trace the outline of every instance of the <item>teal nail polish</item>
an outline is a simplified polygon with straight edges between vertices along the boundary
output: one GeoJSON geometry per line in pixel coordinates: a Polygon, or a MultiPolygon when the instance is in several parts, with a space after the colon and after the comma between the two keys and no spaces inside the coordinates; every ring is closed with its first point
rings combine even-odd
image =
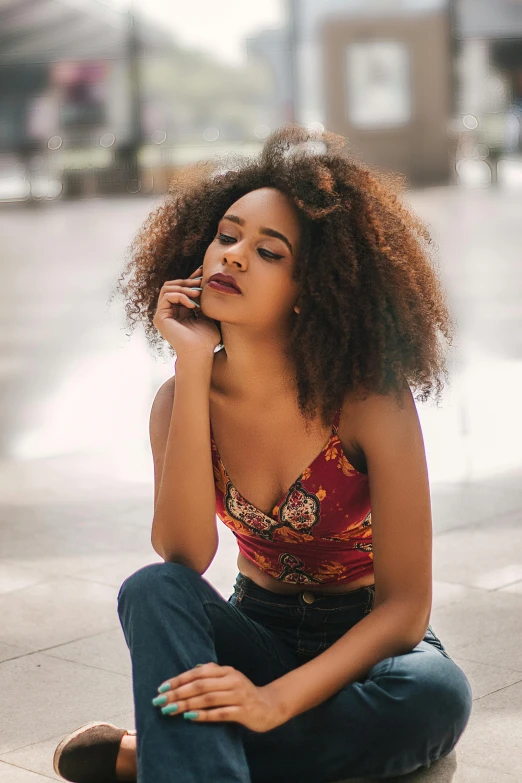
{"type": "Polygon", "coordinates": [[[162,684],[158,689],[158,692],[163,693],[171,689],[170,683],[164,683],[166,684],[162,684]]]}
{"type": "Polygon", "coordinates": [[[201,287],[194,287],[190,290],[202,291],[204,289],[201,287]]]}
{"type": "Polygon", "coordinates": [[[193,280],[201,280],[202,278],[202,276],[194,278],[191,279],[193,280]]]}
{"type": "Polygon", "coordinates": [[[193,668],[197,668],[203,666],[204,664],[199,663],[193,668]]]}
{"type": "Polygon", "coordinates": [[[175,713],[178,709],[178,705],[176,704],[170,704],[166,706],[161,708],[162,713],[167,715],[173,713],[175,713]]]}
{"type": "Polygon", "coordinates": [[[153,706],[159,706],[167,703],[167,696],[163,695],[155,697],[152,701],[153,706]]]}
{"type": "Polygon", "coordinates": [[[184,719],[192,720],[197,718],[198,716],[198,712],[190,711],[189,712],[185,712],[183,715],[184,719]]]}
{"type": "Polygon", "coordinates": [[[195,306],[198,307],[200,307],[199,302],[198,304],[195,300],[191,300],[193,301],[195,306]]]}

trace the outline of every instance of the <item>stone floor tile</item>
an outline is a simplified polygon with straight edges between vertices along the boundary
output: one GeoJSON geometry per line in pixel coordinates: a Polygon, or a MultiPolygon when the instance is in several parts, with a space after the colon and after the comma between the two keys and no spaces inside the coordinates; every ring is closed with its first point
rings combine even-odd
{"type": "Polygon", "coordinates": [[[54,657],[97,668],[122,674],[128,677],[132,676],[130,655],[121,628],[98,634],[70,643],[46,650],[44,654],[54,657]]]}
{"type": "Polygon", "coordinates": [[[71,505],[74,519],[86,514],[96,505],[101,516],[107,508],[115,513],[145,502],[152,503],[152,476],[141,475],[139,481],[119,481],[107,468],[103,452],[71,453],[66,450],[59,454],[49,454],[43,458],[35,456],[29,460],[0,459],[0,494],[6,507],[23,509],[48,507],[50,512],[58,512],[61,506],[71,505]],[[97,489],[93,495],[93,486],[97,489]]]}
{"type": "Polygon", "coordinates": [[[522,580],[509,585],[505,587],[499,589],[499,592],[504,592],[517,594],[522,596],[522,580]]]}
{"type": "Polygon", "coordinates": [[[522,780],[522,681],[474,701],[469,723],[458,745],[459,759],[472,766],[483,767],[501,772],[507,775],[512,775],[518,780],[522,780]]]}
{"type": "Polygon", "coordinates": [[[31,652],[30,646],[20,647],[20,646],[4,644],[3,642],[0,642],[0,662],[20,657],[30,652],[31,652]]]}
{"type": "MultiPolygon", "coordinates": [[[[1,755],[0,759],[52,779],[63,781],[63,777],[55,775],[52,762],[55,750],[60,741],[71,731],[81,726],[81,722],[49,738],[1,755]]],[[[135,728],[133,710],[113,715],[107,710],[103,711],[100,706],[92,716],[83,722],[102,721],[111,723],[116,726],[131,730],[135,728]]],[[[4,783],[1,775],[0,780],[4,783]]]]}
{"type": "Polygon", "coordinates": [[[0,692],[3,703],[9,705],[9,721],[3,721],[0,731],[0,753],[4,754],[54,736],[61,732],[65,733],[87,722],[133,709],[132,687],[128,677],[36,653],[0,664],[0,692]]]}
{"type": "Polygon", "coordinates": [[[522,599],[520,595],[494,591],[480,593],[456,603],[432,610],[431,619],[432,626],[450,655],[466,660],[507,668],[522,673],[522,625],[515,618],[522,617],[522,599]]]}
{"type": "Polygon", "coordinates": [[[77,578],[100,583],[111,585],[119,588],[125,579],[133,573],[146,565],[153,563],[161,563],[165,561],[149,546],[147,552],[128,552],[124,556],[84,570],[80,569],[74,574],[77,578]]]}
{"type": "Polygon", "coordinates": [[[45,572],[12,564],[5,560],[0,562],[0,595],[16,591],[45,580],[47,576],[45,572]]]}
{"type": "Polygon", "coordinates": [[[522,673],[519,671],[514,671],[504,667],[470,661],[453,654],[452,658],[457,665],[464,671],[470,683],[474,700],[482,698],[484,696],[508,686],[522,681],[522,673]]]}
{"type": "Polygon", "coordinates": [[[439,608],[461,601],[478,594],[478,590],[473,588],[451,582],[447,582],[433,578],[432,587],[432,609],[439,608]]]}
{"type": "Polygon", "coordinates": [[[68,556],[76,557],[80,555],[121,555],[128,551],[135,551],[151,550],[150,539],[150,523],[146,526],[139,524],[137,517],[133,523],[131,511],[117,519],[106,508],[104,514],[93,508],[85,517],[75,517],[71,510],[60,509],[49,518],[44,517],[44,509],[37,509],[34,514],[18,509],[14,517],[0,527],[0,551],[4,560],[8,559],[13,564],[23,566],[27,561],[35,563],[35,567],[39,571],[38,562],[49,558],[64,561],[68,556]]]}
{"type": "MultiPolygon", "coordinates": [[[[124,728],[128,730],[135,730],[135,722],[134,707],[132,710],[128,710],[124,712],[116,714],[110,717],[110,722],[119,727],[124,728]]],[[[96,717],[92,720],[97,720],[100,718],[96,717]]]]}
{"type": "MultiPolygon", "coordinates": [[[[496,770],[483,767],[478,767],[463,763],[459,763],[455,776],[451,779],[451,783],[519,783],[522,779],[517,776],[496,770]]],[[[433,783],[439,783],[438,779],[434,776],[433,783]]]]}
{"type": "MultiPolygon", "coordinates": [[[[62,783],[64,779],[54,773],[53,764],[52,760],[56,747],[66,733],[66,732],[47,740],[27,746],[16,751],[7,754],[3,754],[0,761],[0,770],[3,765],[2,760],[8,763],[29,771],[28,774],[43,776],[43,778],[38,778],[40,781],[45,779],[58,780],[62,783]]],[[[3,783],[3,778],[0,771],[0,779],[3,783]]]]}
{"type": "Polygon", "coordinates": [[[490,520],[494,523],[504,516],[519,512],[522,507],[522,471],[516,470],[506,474],[482,481],[464,482],[453,484],[434,484],[431,488],[431,501],[434,533],[437,535],[451,529],[467,526],[490,520]]]}
{"type": "Polygon", "coordinates": [[[44,783],[47,781],[54,779],[59,779],[54,776],[52,777],[43,776],[19,767],[6,763],[0,761],[0,780],[4,783],[44,783]]]}
{"type": "Polygon", "coordinates": [[[0,597],[0,616],[2,620],[2,639],[5,643],[28,648],[33,652],[89,636],[119,626],[117,611],[117,591],[115,587],[67,578],[50,578],[49,580],[0,597]]]}
{"type": "Polygon", "coordinates": [[[433,546],[433,571],[435,579],[486,590],[496,590],[522,579],[522,512],[517,512],[479,523],[456,529],[447,531],[434,537],[433,546]]]}
{"type": "Polygon", "coordinates": [[[94,577],[104,574],[108,576],[111,572],[112,566],[119,563],[124,556],[146,559],[146,554],[141,554],[134,552],[124,553],[120,551],[104,552],[89,551],[72,553],[64,553],[57,557],[56,550],[52,554],[36,555],[15,558],[10,560],[13,566],[28,569],[37,569],[49,576],[61,577],[66,576],[90,580],[90,571],[94,572],[92,580],[106,584],[111,584],[116,587],[116,579],[109,580],[94,577]]]}

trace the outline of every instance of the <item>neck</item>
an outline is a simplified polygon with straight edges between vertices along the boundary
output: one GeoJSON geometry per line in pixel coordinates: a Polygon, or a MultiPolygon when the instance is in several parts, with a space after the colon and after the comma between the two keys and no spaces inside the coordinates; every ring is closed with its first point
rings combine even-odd
{"type": "Polygon", "coordinates": [[[222,393],[238,402],[253,402],[257,404],[269,404],[282,396],[290,396],[295,397],[296,393],[292,366],[284,352],[285,343],[283,338],[272,335],[251,335],[245,333],[244,328],[238,329],[228,324],[222,324],[222,332],[224,348],[216,354],[216,385],[222,393]]]}

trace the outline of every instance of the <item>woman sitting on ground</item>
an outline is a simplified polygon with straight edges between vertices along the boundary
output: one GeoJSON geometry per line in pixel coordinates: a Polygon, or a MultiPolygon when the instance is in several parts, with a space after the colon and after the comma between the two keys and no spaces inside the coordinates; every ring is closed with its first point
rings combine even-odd
{"type": "Polygon", "coordinates": [[[119,615],[132,660],[135,732],[98,721],[81,727],[63,739],[55,753],[55,772],[82,783],[133,780],[145,783],[321,783],[357,776],[384,778],[412,772],[451,753],[469,721],[472,699],[469,682],[429,625],[432,599],[432,535],[429,486],[423,439],[411,388],[422,402],[441,391],[446,370],[440,337],[451,343],[452,324],[429,253],[430,234],[399,198],[403,178],[371,171],[348,153],[343,138],[288,126],[271,135],[257,159],[215,160],[185,173],[139,233],[120,283],[131,326],[141,320],[153,347],[167,344],[176,354],[176,374],[159,389],[152,407],[150,430],[155,472],[152,545],[165,562],[145,566],[124,580],[118,596],[119,615]],[[216,513],[237,538],[239,574],[228,602],[203,577],[218,551],[216,513]]]}

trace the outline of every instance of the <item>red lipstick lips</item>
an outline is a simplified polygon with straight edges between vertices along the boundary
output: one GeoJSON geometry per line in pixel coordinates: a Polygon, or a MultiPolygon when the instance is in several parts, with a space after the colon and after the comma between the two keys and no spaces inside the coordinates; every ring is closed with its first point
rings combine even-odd
{"type": "Polygon", "coordinates": [[[233,293],[240,294],[241,290],[235,278],[230,275],[221,273],[217,273],[208,278],[207,285],[216,290],[228,293],[233,293]]]}

